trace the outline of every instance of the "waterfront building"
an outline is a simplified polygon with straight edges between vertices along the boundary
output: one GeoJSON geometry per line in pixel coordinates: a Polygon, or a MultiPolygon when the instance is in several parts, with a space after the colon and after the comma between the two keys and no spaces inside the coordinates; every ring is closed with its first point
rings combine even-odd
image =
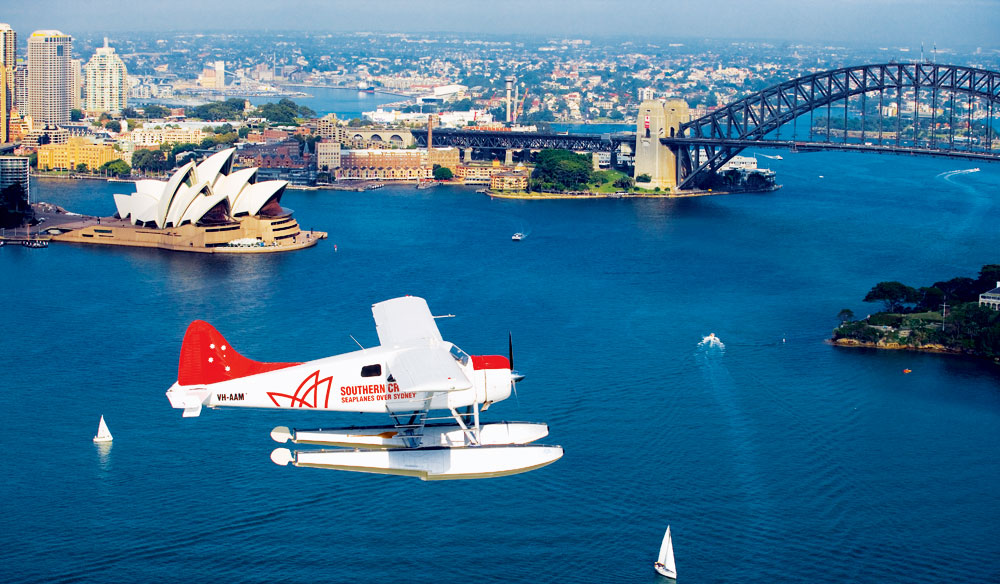
{"type": "Polygon", "coordinates": [[[84,164],[88,170],[96,170],[106,163],[121,158],[110,144],[94,144],[81,137],[71,137],[63,144],[48,144],[39,146],[37,151],[38,155],[37,165],[39,170],[76,170],[79,165],[84,164]]]}
{"type": "Polygon", "coordinates": [[[503,172],[493,175],[490,179],[490,189],[500,191],[527,191],[529,175],[526,171],[515,172],[503,172]]]}
{"type": "Polygon", "coordinates": [[[341,164],[335,175],[338,180],[350,180],[355,179],[388,181],[403,180],[413,181],[432,178],[432,169],[427,163],[427,154],[425,149],[366,149],[362,150],[346,150],[341,153],[341,164]]]}
{"type": "Polygon", "coordinates": [[[84,111],[96,113],[108,112],[117,113],[124,109],[127,104],[128,82],[126,66],[119,56],[115,53],[115,49],[108,46],[108,39],[104,37],[104,47],[97,49],[95,54],[85,66],[85,92],[84,111]]]}
{"type": "MultiPolygon", "coordinates": [[[[29,174],[29,159],[26,157],[14,156],[0,156],[0,190],[1,190],[15,183],[20,183],[24,189],[27,195],[30,187],[29,174]]],[[[30,202],[30,194],[28,199],[30,202]]]]}
{"type": "Polygon", "coordinates": [[[980,294],[979,299],[979,306],[985,306],[995,310],[1000,310],[1000,281],[997,282],[997,287],[989,291],[980,294]]]}
{"type": "Polygon", "coordinates": [[[328,142],[324,141],[316,144],[316,149],[317,169],[324,172],[340,168],[341,164],[341,144],[337,142],[328,142]]]}
{"type": "Polygon", "coordinates": [[[284,181],[258,181],[257,168],[235,170],[233,166],[236,149],[231,148],[214,154],[196,165],[193,161],[182,165],[167,181],[141,180],[135,183],[135,192],[130,195],[118,194],[114,196],[117,213],[115,218],[95,224],[88,224],[53,236],[53,240],[79,243],[160,248],[168,250],[216,253],[261,253],[285,251],[310,247],[326,236],[324,232],[303,232],[289,210],[281,208],[280,201],[288,183],[284,181]]]}
{"type": "Polygon", "coordinates": [[[493,160],[491,164],[463,164],[457,165],[454,170],[456,177],[462,179],[465,184],[472,185],[490,185],[493,177],[511,169],[502,166],[499,160],[493,160]]]}
{"type": "Polygon", "coordinates": [[[434,147],[429,150],[427,154],[427,164],[432,167],[438,166],[447,168],[453,171],[459,166],[460,160],[460,150],[455,147],[434,147]]]}
{"type": "Polygon", "coordinates": [[[28,41],[27,106],[26,114],[32,117],[35,125],[58,124],[70,121],[73,88],[72,49],[72,38],[57,30],[41,30],[33,32],[28,41]]]}

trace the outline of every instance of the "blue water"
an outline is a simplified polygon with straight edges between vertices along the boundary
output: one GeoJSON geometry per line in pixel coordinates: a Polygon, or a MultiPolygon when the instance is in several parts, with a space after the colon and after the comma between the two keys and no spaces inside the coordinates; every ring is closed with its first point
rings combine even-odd
{"type": "MultiPolygon", "coordinates": [[[[407,100],[407,97],[388,93],[378,92],[370,94],[359,91],[355,89],[311,86],[292,86],[287,89],[308,93],[311,97],[302,97],[290,98],[298,104],[304,105],[314,110],[319,117],[333,112],[341,119],[347,120],[361,117],[362,112],[372,111],[385,104],[394,103],[407,100]]],[[[276,102],[281,98],[264,97],[262,98],[250,98],[251,103],[255,105],[272,102],[276,102]]]]}
{"type": "MultiPolygon", "coordinates": [[[[234,257],[61,245],[42,250],[0,248],[5,313],[2,446],[7,458],[0,525],[0,580],[24,582],[240,581],[245,582],[656,582],[651,565],[665,526],[670,523],[682,582],[912,582],[994,582],[1000,580],[1000,368],[990,363],[936,355],[837,349],[824,344],[842,307],[863,315],[875,308],[859,301],[875,282],[896,279],[916,286],[975,272],[1000,254],[1000,167],[984,165],[981,173],[947,174],[975,165],[950,160],[839,153],[783,154],[770,162],[785,187],[775,193],[680,200],[491,201],[467,189],[392,187],[370,192],[288,192],[283,201],[306,227],[328,230],[332,238],[311,249],[288,254],[234,257]],[[500,479],[442,482],[276,466],[268,460],[275,424],[304,428],[359,422],[359,416],[219,410],[186,420],[166,402],[185,326],[198,317],[213,323],[243,355],[262,360],[305,360],[342,352],[377,343],[369,306],[404,293],[426,297],[434,313],[458,315],[438,322],[444,336],[473,353],[503,353],[512,330],[517,368],[528,374],[515,399],[493,405],[484,418],[546,421],[566,457],[544,469],[500,479]],[[102,413],[116,437],[108,453],[90,442],[102,413]],[[698,346],[711,331],[723,340],[724,350],[698,346]],[[528,234],[520,244],[509,241],[515,230],[528,234]]],[[[85,213],[110,213],[120,184],[38,181],[32,195],[85,213]]]]}

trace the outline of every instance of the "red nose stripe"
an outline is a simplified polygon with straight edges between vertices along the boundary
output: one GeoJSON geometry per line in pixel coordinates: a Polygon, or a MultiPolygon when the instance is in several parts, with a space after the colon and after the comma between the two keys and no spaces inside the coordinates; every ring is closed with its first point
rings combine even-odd
{"type": "Polygon", "coordinates": [[[475,356],[471,356],[473,364],[475,370],[494,369],[510,369],[510,364],[507,357],[497,355],[475,356]]]}
{"type": "Polygon", "coordinates": [[[196,320],[189,325],[183,340],[179,362],[178,383],[182,385],[196,385],[211,384],[293,366],[300,363],[272,363],[258,362],[244,357],[234,350],[220,333],[207,322],[196,320]]]}

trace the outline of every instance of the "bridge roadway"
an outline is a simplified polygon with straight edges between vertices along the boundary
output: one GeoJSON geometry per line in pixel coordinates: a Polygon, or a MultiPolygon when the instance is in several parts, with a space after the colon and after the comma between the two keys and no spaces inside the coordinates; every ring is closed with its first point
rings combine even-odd
{"type": "Polygon", "coordinates": [[[1000,160],[1000,151],[946,150],[933,148],[891,144],[887,145],[837,142],[808,142],[802,141],[721,139],[713,138],[662,138],[660,142],[669,147],[689,147],[694,146],[735,148],[741,150],[747,148],[762,148],[785,149],[791,151],[807,152],[824,150],[833,151],[847,151],[936,156],[974,160],[995,161],[1000,160]]]}
{"type": "MultiPolygon", "coordinates": [[[[437,129],[432,132],[435,147],[450,146],[466,149],[520,150],[563,149],[575,151],[604,151],[609,152],[617,150],[621,143],[628,142],[634,145],[636,134],[629,132],[606,134],[578,134],[486,131],[449,129],[437,129]]],[[[414,138],[419,146],[427,147],[427,132],[412,131],[414,138]]]]}

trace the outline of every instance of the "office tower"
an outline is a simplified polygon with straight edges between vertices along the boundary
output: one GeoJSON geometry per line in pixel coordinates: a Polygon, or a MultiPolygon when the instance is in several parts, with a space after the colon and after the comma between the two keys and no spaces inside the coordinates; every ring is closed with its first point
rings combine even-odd
{"type": "Polygon", "coordinates": [[[27,114],[33,118],[35,127],[40,127],[46,124],[61,124],[69,121],[72,102],[73,71],[72,66],[72,38],[56,30],[40,30],[34,32],[28,40],[28,75],[27,114]]]}
{"type": "Polygon", "coordinates": [[[0,23],[0,73],[0,86],[4,95],[0,95],[1,106],[0,113],[0,142],[7,142],[9,138],[9,130],[10,110],[14,107],[15,91],[16,45],[16,33],[7,23],[0,23]]]}
{"type": "Polygon", "coordinates": [[[126,98],[128,90],[126,66],[116,53],[114,48],[109,48],[107,38],[104,38],[104,48],[99,48],[84,68],[85,78],[85,92],[84,109],[89,112],[105,112],[118,113],[126,107],[126,98]]]}
{"type": "Polygon", "coordinates": [[[83,102],[82,96],[83,88],[83,75],[82,71],[83,63],[81,59],[71,59],[71,65],[72,77],[70,91],[70,109],[82,110],[83,102]]]}
{"type": "Polygon", "coordinates": [[[30,201],[29,189],[30,185],[29,180],[29,160],[27,157],[5,156],[0,156],[0,190],[4,189],[12,184],[17,183],[21,184],[29,201],[30,201]]]}

